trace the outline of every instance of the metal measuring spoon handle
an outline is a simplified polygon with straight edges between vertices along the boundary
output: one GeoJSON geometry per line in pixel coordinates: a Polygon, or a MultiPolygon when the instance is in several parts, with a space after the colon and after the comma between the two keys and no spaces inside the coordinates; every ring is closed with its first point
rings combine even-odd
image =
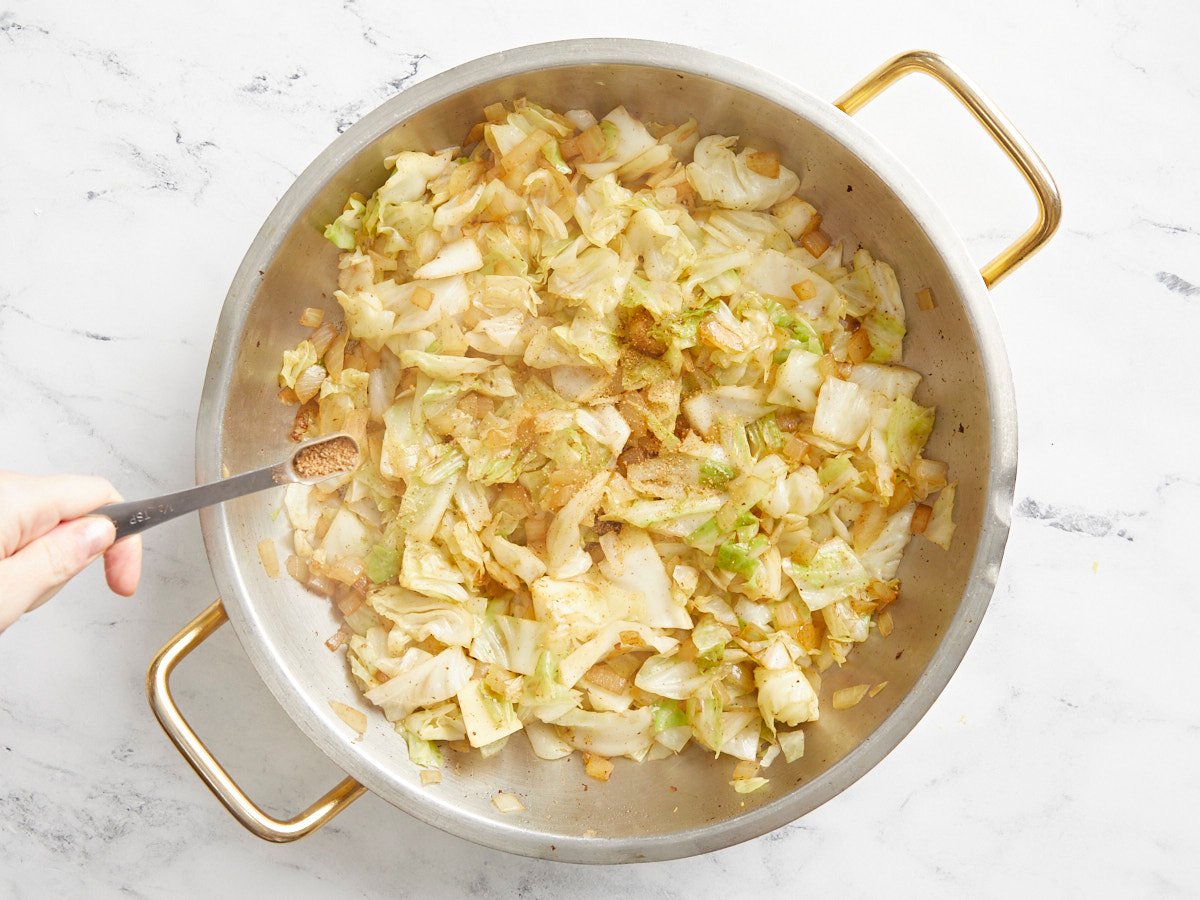
{"type": "Polygon", "coordinates": [[[96,509],[90,514],[103,516],[111,520],[116,528],[116,540],[136,534],[156,525],[201,508],[289,483],[311,484],[342,473],[346,469],[317,476],[303,477],[296,471],[295,461],[307,448],[350,437],[342,433],[310,441],[300,445],[288,460],[197,487],[146,499],[116,503],[96,509]]]}

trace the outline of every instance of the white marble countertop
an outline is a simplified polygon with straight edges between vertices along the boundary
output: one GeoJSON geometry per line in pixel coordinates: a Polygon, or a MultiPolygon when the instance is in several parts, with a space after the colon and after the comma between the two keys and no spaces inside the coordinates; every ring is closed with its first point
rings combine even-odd
{"type": "MultiPolygon", "coordinates": [[[[319,834],[293,846],[271,846],[251,838],[218,806],[160,732],[143,699],[144,668],[159,645],[215,595],[196,520],[184,519],[152,534],[144,588],[130,602],[107,595],[95,570],[0,639],[0,896],[314,896],[802,896],[837,884],[839,894],[1196,896],[1200,889],[1200,706],[1196,701],[1199,616],[1191,546],[1200,502],[1195,346],[1200,326],[1200,192],[1195,149],[1200,132],[1200,75],[1192,47],[1200,13],[1192,4],[1148,16],[1139,4],[1026,0],[961,10],[934,3],[871,3],[805,14],[782,1],[743,0],[741,24],[682,2],[400,4],[371,0],[299,3],[14,2],[0,16],[0,375],[1,467],[34,471],[99,471],[132,497],[192,482],[194,421],[213,328],[231,275],[265,216],[302,168],[340,131],[398,89],[457,63],[518,43],[599,34],[667,38],[743,58],[831,98],[896,50],[926,45],[961,63],[1016,121],[1059,178],[1067,217],[1052,245],[994,293],[1016,380],[1021,431],[1016,515],[999,588],[979,635],[952,683],[914,732],[879,766],[836,800],[774,835],[694,860],[621,868],[585,868],[508,857],[433,831],[369,796],[319,834]]],[[[926,182],[982,260],[1025,226],[1032,207],[1019,180],[962,111],[930,84],[902,84],[863,117],[926,182]]],[[[281,713],[228,632],[221,634],[179,672],[179,693],[196,726],[252,793],[294,811],[337,778],[334,769],[281,713]]]]}

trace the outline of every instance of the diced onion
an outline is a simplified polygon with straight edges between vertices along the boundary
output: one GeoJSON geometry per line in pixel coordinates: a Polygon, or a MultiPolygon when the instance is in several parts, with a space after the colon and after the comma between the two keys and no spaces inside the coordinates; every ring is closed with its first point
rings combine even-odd
{"type": "Polygon", "coordinates": [[[615,767],[610,759],[586,751],[583,756],[585,771],[588,776],[600,781],[608,781],[615,767]]]}
{"type": "Polygon", "coordinates": [[[629,683],[628,679],[621,676],[610,667],[603,664],[592,666],[585,674],[584,679],[606,691],[619,694],[624,692],[628,687],[629,683]]]}
{"type": "Polygon", "coordinates": [[[919,309],[925,311],[929,311],[936,308],[936,304],[932,290],[928,288],[923,288],[917,292],[916,297],[917,304],[919,309]]]}
{"type": "Polygon", "coordinates": [[[276,578],[280,575],[280,565],[274,540],[269,538],[263,540],[258,543],[257,548],[260,559],[265,570],[269,577],[276,578]]]}
{"type": "Polygon", "coordinates": [[[342,626],[329,638],[325,642],[326,648],[332,652],[335,651],[347,643],[351,634],[345,626],[342,626]]]}
{"type": "Polygon", "coordinates": [[[329,576],[344,585],[353,585],[365,572],[364,562],[360,557],[341,557],[326,571],[329,576]]]}
{"type": "Polygon", "coordinates": [[[543,130],[536,128],[502,158],[502,165],[506,171],[511,171],[523,165],[533,159],[539,152],[543,146],[551,140],[551,136],[543,130]]]}
{"type": "Polygon", "coordinates": [[[589,163],[596,162],[601,160],[607,146],[606,138],[598,122],[585,130],[576,138],[576,148],[584,161],[589,163]]]}
{"type": "Polygon", "coordinates": [[[790,434],[785,439],[782,452],[786,458],[793,462],[799,463],[803,461],[809,447],[808,443],[790,434]]]}
{"type": "Polygon", "coordinates": [[[930,520],[932,510],[931,506],[924,504],[918,504],[915,509],[912,518],[910,528],[911,533],[916,534],[922,534],[926,529],[930,520]]]}
{"type": "Polygon", "coordinates": [[[778,178],[780,171],[780,160],[778,154],[772,151],[757,151],[746,154],[746,166],[753,172],[767,178],[778,178]]]}
{"type": "MultiPolygon", "coordinates": [[[[313,346],[318,359],[324,355],[339,335],[339,328],[333,323],[318,323],[318,326],[309,339],[313,346]]],[[[320,313],[324,315],[322,310],[316,310],[320,313]]]]}
{"type": "Polygon", "coordinates": [[[363,605],[364,597],[356,591],[341,589],[336,592],[335,599],[335,603],[342,615],[347,617],[352,615],[363,605]]]}
{"type": "Polygon", "coordinates": [[[811,254],[815,257],[819,257],[823,255],[830,246],[831,242],[828,236],[819,228],[815,228],[802,236],[800,240],[801,245],[811,254]]]}
{"type": "Polygon", "coordinates": [[[329,705],[341,720],[357,734],[361,737],[365,732],[367,725],[366,713],[338,701],[330,700],[329,705]]]}
{"type": "Polygon", "coordinates": [[[887,637],[894,631],[894,621],[891,612],[885,611],[878,616],[878,626],[881,636],[887,637]]]}
{"type": "Polygon", "coordinates": [[[847,357],[851,363],[858,364],[865,362],[871,355],[874,349],[868,331],[864,328],[860,328],[854,333],[847,346],[847,357]]]}
{"type": "Polygon", "coordinates": [[[896,484],[894,493],[888,508],[889,513],[895,513],[901,510],[911,502],[913,498],[913,493],[911,487],[905,482],[901,481],[896,484]]]}
{"type": "Polygon", "coordinates": [[[872,698],[876,696],[887,687],[888,683],[887,681],[883,681],[873,686],[866,695],[870,698],[872,698]]]}
{"type": "Polygon", "coordinates": [[[327,597],[332,595],[334,590],[334,582],[315,571],[311,571],[309,576],[308,583],[309,589],[316,593],[327,597]]]}
{"type": "Polygon", "coordinates": [[[871,686],[864,683],[835,691],[832,698],[832,707],[837,710],[843,710],[855,707],[863,698],[871,686]]]}
{"type": "Polygon", "coordinates": [[[441,783],[442,779],[442,775],[440,771],[436,769],[422,769],[420,773],[420,778],[422,785],[427,786],[441,783]]]}
{"type": "Polygon", "coordinates": [[[307,563],[297,555],[291,554],[285,559],[285,568],[288,574],[295,580],[303,584],[307,584],[309,580],[309,568],[307,563]]]}
{"type": "Polygon", "coordinates": [[[497,792],[492,799],[493,804],[500,813],[515,813],[524,811],[526,808],[519,798],[513,794],[505,792],[497,792]]]}
{"type": "Polygon", "coordinates": [[[321,326],[324,320],[325,312],[322,308],[306,307],[303,311],[299,319],[299,324],[304,327],[315,328],[321,326]]]}
{"type": "Polygon", "coordinates": [[[427,310],[431,307],[434,295],[429,289],[422,286],[417,286],[409,296],[409,301],[413,306],[423,310],[427,310]]]}
{"type": "Polygon", "coordinates": [[[295,392],[300,402],[304,403],[314,398],[318,394],[327,375],[325,368],[318,364],[314,364],[303,371],[297,379],[295,386],[295,392]]]}
{"type": "Polygon", "coordinates": [[[578,136],[571,138],[559,141],[559,150],[565,161],[569,161],[579,156],[580,152],[578,141],[578,136]]]}
{"type": "Polygon", "coordinates": [[[816,287],[811,279],[806,279],[802,281],[792,285],[791,289],[796,297],[802,301],[810,300],[816,297],[816,287]]]}

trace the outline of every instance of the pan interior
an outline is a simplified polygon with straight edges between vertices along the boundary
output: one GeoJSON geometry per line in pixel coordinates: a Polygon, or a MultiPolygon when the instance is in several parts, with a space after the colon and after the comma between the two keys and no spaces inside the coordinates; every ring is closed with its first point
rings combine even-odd
{"type": "MultiPolygon", "coordinates": [[[[898,193],[830,125],[830,108],[795,91],[784,106],[778,84],[775,99],[693,71],[645,64],[565,64],[501,77],[440,97],[432,86],[433,102],[408,115],[416,89],[395,99],[362,125],[377,131],[338,156],[338,143],[317,164],[335,173],[300,196],[289,194],[293,215],[264,229],[226,303],[232,329],[224,320],[206,394],[213,426],[198,433],[200,464],[241,472],[285,456],[293,410],[276,400],[279,354],[305,336],[297,318],[308,305],[341,316],[333,297],[338,252],[320,233],[353,190],[368,195],[385,180],[384,157],[403,149],[428,150],[458,144],[488,103],[524,96],[555,109],[586,107],[599,116],[620,103],[647,121],[678,122],[696,115],[703,133],[737,134],[757,148],[777,150],[785,164],[802,175],[802,194],[821,210],[828,233],[854,247],[857,240],[895,267],[909,311],[905,362],[925,376],[916,399],[937,406],[938,417],[927,455],[948,461],[958,486],[956,538],[950,553],[915,539],[904,561],[902,598],[893,608],[895,633],[860,644],[847,665],[824,676],[822,718],[806,728],[807,755],[795,764],[774,763],[767,788],[743,797],[727,785],[734,762],[691,749],[676,758],[639,765],[620,760],[609,783],[588,780],[578,759],[546,763],[534,757],[520,734],[491,759],[449,753],[441,785],[423,788],[401,737],[374,711],[364,740],[357,743],[330,711],[329,699],[367,708],[351,683],[343,656],[322,646],[339,624],[329,604],[285,578],[269,579],[254,552],[259,540],[287,532],[278,494],[268,492],[232,502],[205,520],[206,539],[235,625],[254,662],[290,713],[334,760],[391,802],[442,828],[517,852],[581,859],[626,859],[675,856],[730,843],[745,834],[689,844],[686,837],[761,811],[777,825],[783,819],[763,807],[782,808],[797,816],[836,793],[832,768],[874,734],[927,670],[966,593],[988,506],[991,421],[985,367],[961,269],[954,270],[898,193]],[[839,687],[887,681],[882,694],[847,711],[832,711],[827,698],[839,687]],[[490,802],[497,791],[515,792],[528,809],[504,816],[490,802]],[[912,297],[923,287],[933,290],[937,309],[919,312],[912,297]],[[583,839],[621,849],[590,855],[583,839]],[[380,114],[391,108],[404,119],[380,128],[380,114]],[[804,110],[824,106],[822,122],[804,110]]],[[[883,755],[911,724],[884,739],[883,755]]]]}

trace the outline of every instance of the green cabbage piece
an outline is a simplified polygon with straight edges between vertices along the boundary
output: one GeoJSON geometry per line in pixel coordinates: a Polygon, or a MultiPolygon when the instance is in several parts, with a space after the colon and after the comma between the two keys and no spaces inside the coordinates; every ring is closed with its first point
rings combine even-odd
{"type": "Polygon", "coordinates": [[[395,548],[383,543],[377,543],[372,547],[365,560],[365,567],[368,578],[377,585],[394,580],[398,575],[400,570],[401,552],[395,548]]]}
{"type": "Polygon", "coordinates": [[[803,730],[798,729],[791,732],[777,731],[776,739],[786,761],[791,763],[803,757],[805,748],[805,736],[803,730]]]}
{"type": "Polygon", "coordinates": [[[469,681],[474,669],[474,664],[459,647],[451,647],[434,656],[424,655],[427,657],[366,692],[366,698],[383,709],[389,720],[395,721],[403,718],[418,708],[431,706],[455,696],[469,681]]]}
{"type": "Polygon", "coordinates": [[[402,498],[397,520],[409,536],[419,541],[431,541],[452,499],[457,483],[457,476],[466,466],[466,458],[456,446],[443,444],[431,449],[423,459],[419,472],[413,474],[402,498]]]}
{"type": "Polygon", "coordinates": [[[635,686],[652,694],[677,700],[684,700],[706,687],[714,678],[705,673],[695,660],[683,660],[659,654],[647,658],[638,671],[634,681],[635,686]]]}
{"type": "Polygon", "coordinates": [[[694,738],[702,745],[715,752],[719,752],[724,742],[723,713],[723,704],[719,696],[710,689],[702,694],[688,698],[686,705],[687,716],[692,728],[694,738]]]}
{"type": "Polygon", "coordinates": [[[842,642],[863,642],[868,638],[870,629],[870,614],[855,611],[848,601],[838,601],[822,608],[821,612],[831,639],[842,642]]]}
{"type": "Polygon", "coordinates": [[[835,537],[822,544],[807,563],[791,562],[784,570],[793,581],[802,599],[810,610],[815,611],[855,595],[870,583],[870,575],[849,546],[841,537],[835,537]]]}
{"type": "Polygon", "coordinates": [[[297,380],[305,370],[319,362],[314,346],[311,341],[306,340],[299,343],[296,348],[284,352],[282,359],[279,377],[279,382],[282,387],[294,388],[297,380]]]}
{"type": "Polygon", "coordinates": [[[873,312],[862,320],[862,326],[866,331],[873,349],[867,360],[872,363],[896,363],[901,360],[903,351],[902,344],[906,331],[903,320],[885,313],[873,312]]]}
{"type": "Polygon", "coordinates": [[[355,248],[357,239],[356,235],[362,224],[364,214],[366,207],[364,203],[356,198],[350,197],[347,202],[343,212],[324,229],[324,237],[341,249],[349,251],[355,248]]]}
{"type": "Polygon", "coordinates": [[[687,714],[678,701],[672,700],[661,700],[652,705],[653,711],[652,715],[653,731],[657,734],[668,729],[684,726],[688,724],[687,714]]]}
{"type": "Polygon", "coordinates": [[[438,768],[442,766],[444,761],[441,753],[436,744],[429,740],[423,739],[402,725],[397,725],[397,731],[401,733],[405,740],[407,746],[409,759],[414,764],[423,768],[438,768]]]}
{"type": "Polygon", "coordinates": [[[641,122],[629,114],[623,106],[619,106],[603,117],[599,124],[601,131],[605,138],[605,148],[599,161],[590,163],[581,161],[578,165],[578,170],[589,179],[596,180],[618,169],[652,147],[656,142],[641,122]]]}
{"type": "Polygon", "coordinates": [[[718,489],[724,488],[738,475],[737,470],[731,466],[718,460],[708,459],[701,464],[699,475],[699,483],[703,486],[718,489]]]}
{"type": "Polygon", "coordinates": [[[951,484],[942,489],[933,505],[931,515],[924,534],[927,539],[948,550],[956,526],[952,518],[956,484],[951,484]]]}
{"type": "Polygon", "coordinates": [[[399,576],[400,585],[419,594],[459,602],[466,602],[470,596],[464,586],[465,576],[451,561],[446,551],[432,543],[416,539],[410,536],[405,542],[399,576]]]}
{"type": "Polygon", "coordinates": [[[542,649],[548,635],[548,627],[542,622],[502,615],[493,615],[485,619],[471,646],[471,655],[481,661],[497,664],[510,671],[532,676],[538,673],[539,664],[545,656],[545,666],[550,666],[553,658],[542,649]]]}
{"type": "Polygon", "coordinates": [[[765,549],[768,543],[765,536],[760,535],[747,544],[737,543],[725,543],[718,548],[716,562],[717,567],[741,576],[748,581],[753,581],[759,570],[758,554],[765,549]]]}

